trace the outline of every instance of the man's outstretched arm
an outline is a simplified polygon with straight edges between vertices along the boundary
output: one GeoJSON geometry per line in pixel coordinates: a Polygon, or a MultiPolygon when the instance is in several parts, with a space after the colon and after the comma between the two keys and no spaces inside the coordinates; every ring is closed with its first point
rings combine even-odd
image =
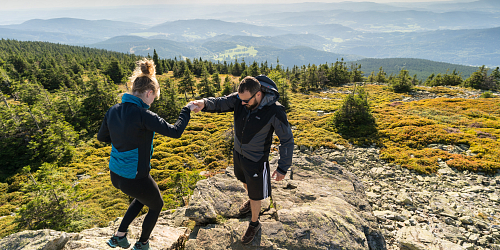
{"type": "Polygon", "coordinates": [[[195,113],[200,111],[211,112],[227,112],[234,111],[234,109],[235,105],[238,100],[237,95],[237,93],[234,93],[227,96],[220,97],[216,98],[213,97],[205,98],[191,102],[192,104],[196,106],[197,107],[193,110],[195,113]]]}

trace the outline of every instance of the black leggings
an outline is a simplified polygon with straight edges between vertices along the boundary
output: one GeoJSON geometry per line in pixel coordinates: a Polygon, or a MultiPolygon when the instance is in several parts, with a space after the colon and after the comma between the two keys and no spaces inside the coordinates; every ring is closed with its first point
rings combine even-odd
{"type": "Polygon", "coordinates": [[[148,177],[140,179],[129,179],[122,177],[111,171],[110,170],[111,179],[113,186],[130,196],[135,198],[131,203],[118,229],[119,232],[126,232],[129,226],[145,205],[149,208],[149,210],[142,224],[142,232],[139,241],[144,243],[148,240],[153,229],[154,228],[164,203],[159,189],[156,183],[149,174],[148,177]]]}

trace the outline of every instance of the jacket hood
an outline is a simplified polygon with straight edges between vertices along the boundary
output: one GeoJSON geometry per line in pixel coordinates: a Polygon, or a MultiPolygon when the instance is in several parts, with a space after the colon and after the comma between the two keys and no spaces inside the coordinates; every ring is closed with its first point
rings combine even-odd
{"type": "Polygon", "coordinates": [[[125,93],[122,97],[122,103],[129,102],[129,103],[133,103],[140,107],[148,109],[150,108],[150,106],[144,103],[140,98],[135,96],[128,93],[125,93]]]}
{"type": "Polygon", "coordinates": [[[260,82],[261,86],[261,91],[265,93],[265,94],[259,106],[259,108],[264,107],[262,106],[270,105],[274,103],[279,100],[279,94],[276,83],[275,82],[265,75],[260,75],[256,77],[255,78],[260,82]]]}

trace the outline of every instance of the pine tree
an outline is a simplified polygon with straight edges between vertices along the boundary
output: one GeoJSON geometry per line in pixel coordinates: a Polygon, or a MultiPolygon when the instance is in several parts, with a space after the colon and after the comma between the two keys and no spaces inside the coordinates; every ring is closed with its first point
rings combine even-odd
{"type": "Polygon", "coordinates": [[[207,70],[205,66],[203,66],[202,71],[201,80],[197,87],[198,87],[199,93],[201,96],[202,97],[213,97],[215,93],[215,90],[209,78],[209,75],[207,70]]]}
{"type": "Polygon", "coordinates": [[[180,81],[179,88],[180,93],[184,93],[191,92],[192,96],[194,96],[194,89],[195,81],[192,74],[187,65],[185,65],[184,74],[182,80],[180,81]]]}
{"type": "Polygon", "coordinates": [[[235,61],[233,65],[231,70],[231,74],[234,76],[241,76],[242,70],[240,67],[240,64],[239,64],[237,59],[235,59],[235,61]]]}
{"type": "Polygon", "coordinates": [[[104,73],[108,75],[112,81],[116,84],[120,84],[122,79],[125,75],[124,76],[123,70],[121,66],[118,61],[119,60],[113,59],[104,73]]]}
{"type": "Polygon", "coordinates": [[[380,67],[379,71],[376,76],[375,80],[376,82],[383,83],[387,82],[386,74],[383,69],[384,68],[380,67]]]}
{"type": "Polygon", "coordinates": [[[159,82],[161,87],[161,94],[159,99],[153,102],[150,108],[151,111],[154,112],[167,121],[173,124],[177,119],[179,115],[182,104],[177,97],[177,91],[174,84],[172,80],[167,77],[159,82]]]}
{"type": "Polygon", "coordinates": [[[279,103],[283,105],[287,111],[290,109],[290,100],[288,92],[289,92],[289,87],[286,80],[286,77],[283,72],[275,69],[276,70],[271,71],[268,77],[271,79],[276,83],[280,97],[279,98],[279,103]]]}
{"type": "Polygon", "coordinates": [[[230,94],[233,93],[232,84],[233,86],[233,84],[228,74],[224,80],[223,89],[221,93],[222,96],[225,96],[230,94]]]}
{"type": "Polygon", "coordinates": [[[259,75],[260,73],[259,66],[257,62],[255,60],[252,65],[250,67],[248,73],[247,71],[248,75],[249,75],[254,77],[259,75]]]}
{"type": "Polygon", "coordinates": [[[154,48],[153,60],[155,65],[156,73],[156,74],[160,75],[164,73],[163,65],[164,64],[160,63],[159,57],[155,49],[154,48]]]}
{"type": "Polygon", "coordinates": [[[397,93],[409,92],[412,91],[412,87],[413,87],[412,83],[412,79],[409,75],[409,74],[408,70],[402,69],[397,77],[394,78],[389,81],[389,85],[392,90],[397,93]]]}
{"type": "Polygon", "coordinates": [[[221,80],[219,74],[218,70],[217,72],[216,70],[212,76],[212,81],[214,85],[215,90],[218,92],[221,90],[221,80]]]}

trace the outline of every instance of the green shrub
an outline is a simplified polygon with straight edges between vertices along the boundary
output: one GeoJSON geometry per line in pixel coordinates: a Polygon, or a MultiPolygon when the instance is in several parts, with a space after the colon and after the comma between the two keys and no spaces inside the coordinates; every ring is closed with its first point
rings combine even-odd
{"type": "Polygon", "coordinates": [[[403,69],[397,77],[393,78],[389,81],[389,86],[394,92],[399,93],[409,92],[412,91],[413,83],[408,71],[403,69]]]}
{"type": "Polygon", "coordinates": [[[352,94],[347,95],[342,104],[335,113],[333,119],[333,124],[341,134],[348,136],[364,136],[373,133],[375,128],[375,119],[372,114],[368,101],[366,91],[361,87],[357,89],[357,94],[355,89],[352,94]]]}
{"type": "Polygon", "coordinates": [[[491,91],[485,91],[487,92],[483,92],[480,97],[483,98],[492,98],[494,97],[491,91]]]}

